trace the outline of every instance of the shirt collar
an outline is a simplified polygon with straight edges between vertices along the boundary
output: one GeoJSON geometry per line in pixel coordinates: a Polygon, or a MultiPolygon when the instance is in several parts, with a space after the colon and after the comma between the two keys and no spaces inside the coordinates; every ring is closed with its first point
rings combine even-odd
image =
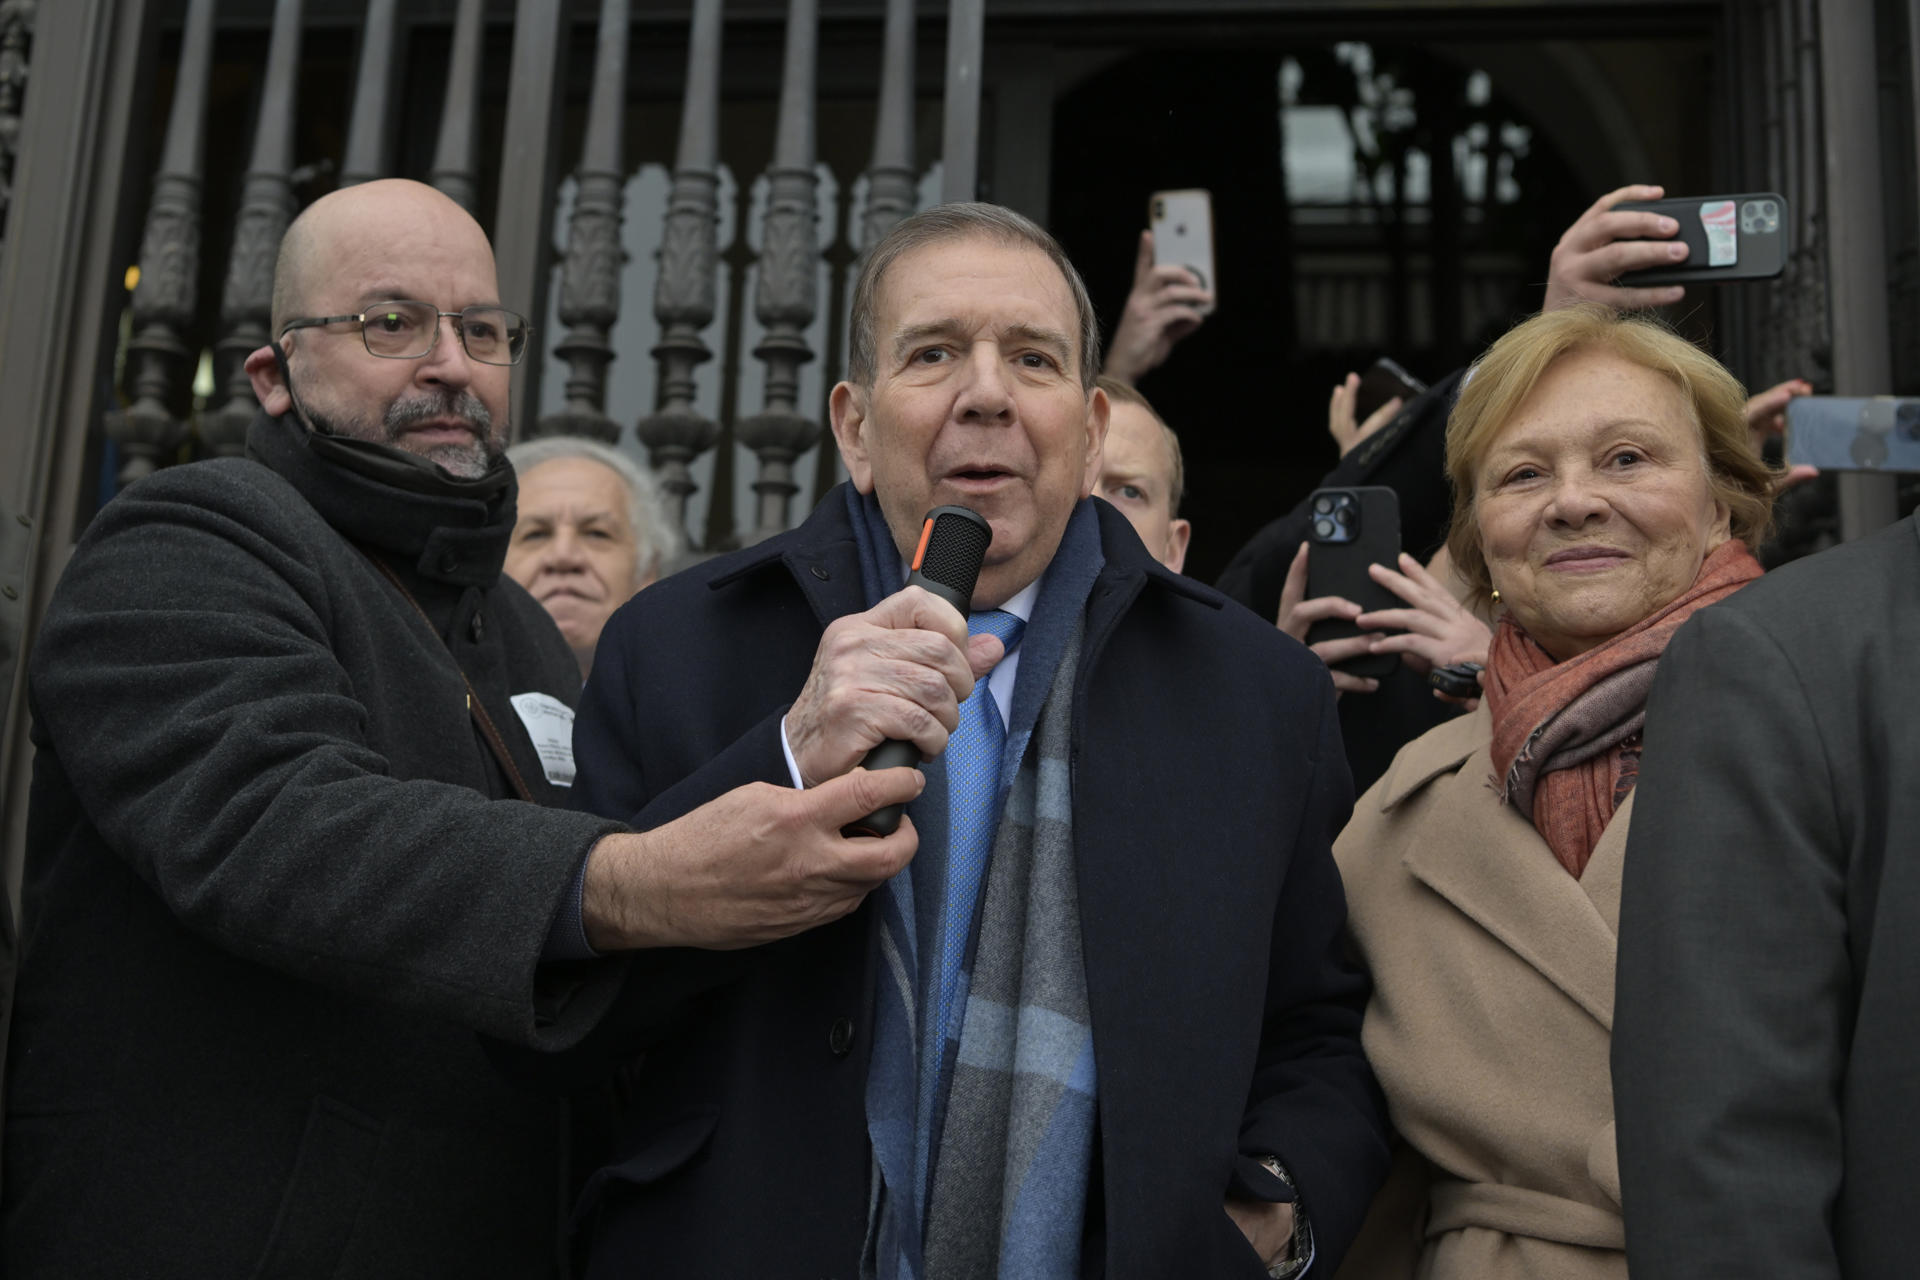
{"type": "MultiPolygon", "coordinates": [[[[1032,612],[1039,595],[1043,575],[1030,583],[1002,604],[998,608],[1016,616],[1024,622],[1030,621],[1032,612]]],[[[910,571],[909,562],[902,558],[901,563],[903,581],[910,571]]]]}

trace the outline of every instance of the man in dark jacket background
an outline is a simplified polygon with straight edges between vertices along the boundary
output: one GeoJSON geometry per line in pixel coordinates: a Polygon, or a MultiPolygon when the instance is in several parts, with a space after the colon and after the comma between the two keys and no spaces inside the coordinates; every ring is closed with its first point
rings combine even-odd
{"type": "Polygon", "coordinates": [[[875,247],[854,290],[849,376],[832,393],[833,430],[851,476],[800,529],[654,585],[615,615],[604,632],[576,736],[583,803],[645,827],[750,781],[810,789],[844,777],[883,739],[911,740],[926,757],[927,792],[906,811],[921,840],[913,863],[851,916],[751,951],[638,956],[621,1006],[596,1034],[611,1051],[648,1046],[625,1070],[629,1105],[614,1158],[592,1178],[582,1212],[591,1274],[1078,1277],[1257,1276],[1336,1266],[1386,1166],[1385,1115],[1357,1040],[1367,984],[1341,953],[1344,900],[1328,849],[1352,802],[1325,668],[1270,624],[1157,563],[1113,507],[1091,500],[1107,418],[1091,304],[1056,243],[1024,217],[990,206],[956,204],[916,214],[875,247]],[[967,505],[988,519],[993,536],[968,618],[903,579],[925,513],[936,504],[967,505]]]}
{"type": "Polygon", "coordinates": [[[458,205],[418,183],[380,181],[318,200],[288,231],[275,275],[274,342],[247,359],[263,412],[248,433],[248,457],[165,469],[109,503],[86,533],[55,595],[30,671],[35,746],[22,960],[9,1062],[1,1271],[62,1277],[535,1276],[553,1271],[564,1208],[564,1120],[556,1098],[521,1092],[494,1073],[475,1032],[551,1049],[576,1040],[607,1006],[623,970],[591,949],[616,927],[630,946],[687,942],[674,924],[696,920],[710,941],[738,925],[766,938],[848,909],[911,855],[912,835],[854,844],[838,828],[882,800],[916,794],[914,771],[863,775],[820,797],[768,787],[734,794],[643,836],[606,819],[551,808],[571,782],[570,719],[580,680],[574,658],[541,607],[500,572],[515,516],[515,477],[503,460],[510,368],[524,346],[524,321],[501,307],[486,236],[458,205]],[[703,905],[697,889],[713,861],[764,868],[788,897],[747,921],[703,905]]]}

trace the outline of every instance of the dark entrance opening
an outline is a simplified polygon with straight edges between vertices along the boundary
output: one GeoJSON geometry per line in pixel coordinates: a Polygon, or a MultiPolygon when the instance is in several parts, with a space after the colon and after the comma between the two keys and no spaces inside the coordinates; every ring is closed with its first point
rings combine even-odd
{"type": "Polygon", "coordinates": [[[1188,469],[1186,512],[1196,524],[1186,571],[1210,582],[1249,535],[1307,493],[1337,457],[1325,427],[1328,395],[1337,380],[1387,354],[1428,382],[1461,365],[1512,322],[1538,307],[1549,254],[1561,231],[1594,199],[1556,149],[1483,70],[1414,44],[1267,41],[1259,47],[1170,49],[1128,55],[1069,89],[1056,104],[1049,223],[1087,279],[1109,336],[1124,306],[1151,192],[1197,186],[1212,191],[1219,310],[1140,386],[1182,438],[1188,469]]]}

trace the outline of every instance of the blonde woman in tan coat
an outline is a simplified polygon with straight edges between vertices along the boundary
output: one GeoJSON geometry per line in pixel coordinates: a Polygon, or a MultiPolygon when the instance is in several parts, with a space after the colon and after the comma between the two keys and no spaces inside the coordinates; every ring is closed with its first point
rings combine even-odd
{"type": "Polygon", "coordinates": [[[1666,642],[1684,619],[1761,574],[1749,550],[1769,524],[1773,477],[1754,451],[1740,383],[1708,356],[1655,322],[1578,306],[1536,316],[1494,344],[1463,391],[1448,426],[1447,463],[1457,505],[1448,547],[1460,576],[1499,609],[1479,708],[1411,743],[1358,805],[1335,850],[1348,894],[1351,935],[1376,984],[1362,1038],[1405,1146],[1340,1276],[1345,1280],[1624,1280],[1626,1268],[1608,1064],[1621,875],[1647,690],[1666,642]]]}

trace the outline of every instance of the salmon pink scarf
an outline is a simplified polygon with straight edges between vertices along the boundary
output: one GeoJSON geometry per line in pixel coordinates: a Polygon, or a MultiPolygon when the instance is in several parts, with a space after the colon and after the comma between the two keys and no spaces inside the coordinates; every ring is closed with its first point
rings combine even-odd
{"type": "Polygon", "coordinates": [[[1630,787],[1629,770],[1637,767],[1637,745],[1658,660],[1678,628],[1699,609],[1723,599],[1763,572],[1743,543],[1731,539],[1708,555],[1693,585],[1674,600],[1601,645],[1563,662],[1555,662],[1507,613],[1497,627],[1487,667],[1486,693],[1493,722],[1492,755],[1500,797],[1529,819],[1565,868],[1577,878],[1582,874],[1595,845],[1630,787]]]}

